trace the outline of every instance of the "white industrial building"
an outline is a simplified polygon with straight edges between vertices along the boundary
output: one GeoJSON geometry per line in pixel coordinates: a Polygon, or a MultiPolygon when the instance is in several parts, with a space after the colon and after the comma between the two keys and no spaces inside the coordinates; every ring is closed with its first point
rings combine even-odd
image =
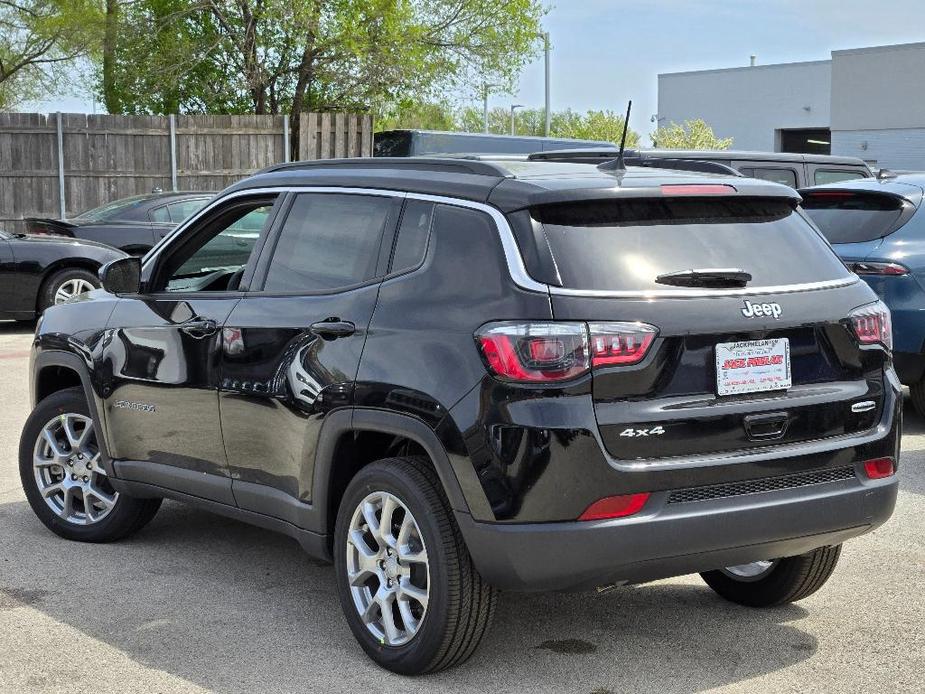
{"type": "Polygon", "coordinates": [[[719,137],[734,137],[734,149],[831,154],[860,157],[875,167],[925,170],[925,90],[917,83],[925,73],[925,42],[835,51],[830,60],[660,74],[658,78],[658,125],[702,117],[719,137]]]}

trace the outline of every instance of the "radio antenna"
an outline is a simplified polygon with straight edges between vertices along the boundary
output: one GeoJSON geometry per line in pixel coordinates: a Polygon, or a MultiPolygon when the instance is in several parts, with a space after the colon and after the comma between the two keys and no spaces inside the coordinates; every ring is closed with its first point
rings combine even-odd
{"type": "Polygon", "coordinates": [[[629,119],[633,100],[629,100],[626,113],[619,151],[616,159],[610,160],[598,165],[598,169],[606,171],[625,171],[624,155],[629,119]]]}

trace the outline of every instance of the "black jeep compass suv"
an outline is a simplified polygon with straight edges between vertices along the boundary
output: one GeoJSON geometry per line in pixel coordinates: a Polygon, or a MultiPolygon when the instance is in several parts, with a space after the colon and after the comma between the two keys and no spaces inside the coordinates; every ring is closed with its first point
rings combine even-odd
{"type": "Polygon", "coordinates": [[[166,496],[292,535],[314,556],[334,559],[337,588],[348,624],[369,657],[399,673],[422,673],[452,666],[470,657],[489,626],[499,590],[590,589],[698,572],[717,593],[742,605],[767,606],[798,600],[817,590],[833,572],[842,543],[886,522],[896,501],[901,391],[891,364],[890,311],[843,265],[798,207],[799,194],[781,185],[742,178],[564,163],[415,158],[310,162],[281,165],[233,185],[139,260],[115,259],[100,272],[105,287],[48,311],[37,329],[32,360],[34,410],[25,427],[20,452],[22,482],[33,510],[51,530],[68,539],[99,542],[121,538],[148,523],[166,496]],[[241,221],[261,232],[217,263],[209,245],[241,221]]]}

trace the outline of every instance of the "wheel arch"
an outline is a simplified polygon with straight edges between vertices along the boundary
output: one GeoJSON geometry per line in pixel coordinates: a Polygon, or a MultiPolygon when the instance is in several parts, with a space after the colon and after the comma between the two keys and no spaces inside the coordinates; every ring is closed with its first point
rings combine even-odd
{"type": "Polygon", "coordinates": [[[468,505],[445,448],[432,428],[420,420],[405,414],[373,408],[346,408],[330,413],[325,419],[316,450],[312,486],[312,499],[322,531],[332,538],[333,524],[340,498],[353,475],[368,463],[389,456],[389,449],[356,459],[348,456],[355,441],[360,437],[368,435],[405,440],[416,448],[415,452],[427,457],[432,463],[453,511],[469,513],[468,505]]]}
{"type": "Polygon", "coordinates": [[[40,352],[35,355],[32,366],[32,377],[30,381],[30,392],[32,408],[45,398],[54,393],[72,387],[82,387],[93,419],[97,429],[97,441],[101,454],[101,461],[108,475],[114,476],[105,436],[105,427],[92,384],[89,370],[85,362],[78,355],[67,352],[54,350],[40,352]]]}
{"type": "Polygon", "coordinates": [[[48,282],[54,275],[63,270],[74,269],[86,270],[95,274],[99,271],[103,263],[91,258],[81,257],[73,257],[69,258],[63,258],[55,261],[44,268],[35,298],[34,310],[37,316],[41,311],[41,307],[42,297],[48,282]]]}

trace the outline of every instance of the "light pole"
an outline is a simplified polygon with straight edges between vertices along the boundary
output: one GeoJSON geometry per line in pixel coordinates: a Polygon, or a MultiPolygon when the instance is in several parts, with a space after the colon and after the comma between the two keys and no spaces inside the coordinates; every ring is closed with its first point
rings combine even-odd
{"type": "Polygon", "coordinates": [[[550,99],[550,41],[549,32],[543,32],[541,35],[544,42],[545,66],[545,111],[544,136],[550,137],[551,122],[550,99]]]}
{"type": "Polygon", "coordinates": [[[510,133],[512,136],[515,135],[515,110],[519,108],[523,108],[525,106],[521,104],[512,104],[510,108],[510,122],[511,128],[510,133]]]}
{"type": "Polygon", "coordinates": [[[488,104],[489,86],[487,83],[483,83],[483,129],[485,134],[489,134],[489,108],[488,104]]]}

